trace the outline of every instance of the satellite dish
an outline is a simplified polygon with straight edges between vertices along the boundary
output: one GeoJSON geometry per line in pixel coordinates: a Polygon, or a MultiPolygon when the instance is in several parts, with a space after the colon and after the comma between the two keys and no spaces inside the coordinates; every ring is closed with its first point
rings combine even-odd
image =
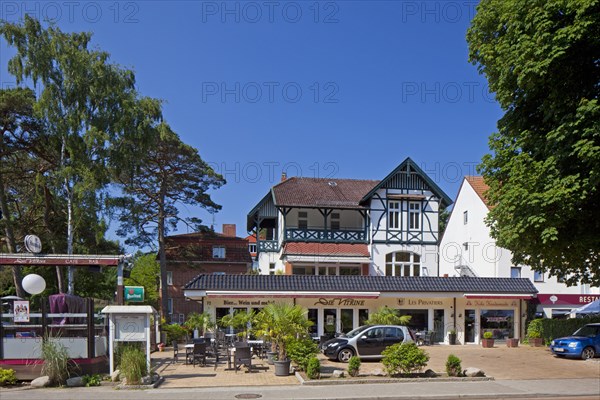
{"type": "Polygon", "coordinates": [[[26,248],[28,252],[36,254],[40,253],[42,249],[42,246],[41,241],[38,236],[34,235],[26,235],[24,240],[25,248],[26,248]]]}

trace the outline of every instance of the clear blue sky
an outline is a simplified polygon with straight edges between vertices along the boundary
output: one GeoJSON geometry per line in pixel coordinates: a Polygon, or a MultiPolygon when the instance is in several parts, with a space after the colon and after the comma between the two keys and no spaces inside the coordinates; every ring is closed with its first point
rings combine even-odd
{"type": "MultiPolygon", "coordinates": [[[[475,67],[469,63],[465,36],[477,2],[461,1],[259,1],[255,2],[169,1],[114,1],[46,2],[3,1],[0,5],[0,18],[14,22],[28,12],[42,19],[53,18],[64,31],[93,31],[95,44],[112,55],[112,61],[135,70],[140,93],[165,100],[164,117],[185,141],[199,149],[201,156],[226,178],[229,183],[212,196],[224,209],[216,215],[216,224],[237,223],[239,236],[245,236],[245,215],[279,179],[284,167],[290,176],[381,179],[407,157],[413,158],[454,199],[462,176],[474,173],[474,167],[488,150],[488,135],[494,131],[502,112],[475,67]]],[[[14,78],[6,72],[6,63],[12,52],[3,40],[0,49],[0,78],[3,87],[14,86],[14,78]]],[[[209,214],[184,206],[184,212],[198,215],[208,224],[212,223],[209,214]]]]}

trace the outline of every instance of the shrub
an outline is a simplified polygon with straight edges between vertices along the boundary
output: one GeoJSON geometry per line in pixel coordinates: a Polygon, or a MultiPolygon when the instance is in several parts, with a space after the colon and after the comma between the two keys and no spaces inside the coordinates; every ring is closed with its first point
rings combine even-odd
{"type": "Polygon", "coordinates": [[[315,357],[311,357],[308,362],[306,372],[309,379],[318,379],[320,376],[320,363],[319,359],[315,357]]]}
{"type": "Polygon", "coordinates": [[[41,348],[41,357],[44,361],[41,371],[42,375],[46,375],[49,377],[51,385],[63,385],[70,375],[69,370],[69,362],[68,351],[63,344],[49,337],[43,341],[41,348]]]}
{"type": "Polygon", "coordinates": [[[492,339],[493,337],[493,333],[490,331],[486,331],[485,333],[484,331],[483,338],[486,339],[492,339]]]}
{"type": "Polygon", "coordinates": [[[125,345],[122,351],[119,368],[121,370],[121,374],[126,378],[128,384],[139,384],[142,377],[147,375],[148,371],[147,372],[146,355],[138,346],[132,345],[125,345]]]}
{"type": "Polygon", "coordinates": [[[446,371],[449,377],[450,376],[461,376],[462,372],[461,360],[456,356],[452,354],[451,353],[448,357],[446,364],[446,371]]]}
{"type": "Polygon", "coordinates": [[[425,351],[421,349],[414,343],[399,343],[388,347],[382,352],[383,357],[382,362],[387,372],[390,376],[402,373],[408,374],[422,370],[426,366],[430,356],[425,351]]]}
{"type": "Polygon", "coordinates": [[[100,386],[100,385],[102,381],[102,377],[98,374],[94,374],[92,375],[84,375],[82,378],[83,384],[87,387],[96,386],[100,386]]]}
{"type": "Polygon", "coordinates": [[[6,369],[0,368],[0,386],[2,386],[13,385],[17,383],[16,375],[14,370],[12,369],[6,369]]]}
{"type": "Polygon", "coordinates": [[[541,338],[542,336],[542,319],[535,319],[529,323],[527,331],[527,338],[530,339],[534,339],[541,338]]]}
{"type": "Polygon", "coordinates": [[[535,319],[530,322],[528,326],[526,339],[540,337],[547,343],[556,338],[568,336],[575,332],[578,329],[586,324],[600,322],[600,316],[588,316],[590,317],[565,319],[535,319]]]}
{"type": "Polygon", "coordinates": [[[290,341],[287,348],[287,354],[290,359],[298,366],[298,370],[303,371],[307,371],[308,364],[311,359],[318,353],[318,345],[308,338],[303,339],[295,339],[290,341]]]}
{"type": "Polygon", "coordinates": [[[359,375],[360,370],[361,362],[360,358],[356,356],[352,356],[349,360],[348,367],[348,374],[353,377],[355,377],[359,375]]]}
{"type": "Polygon", "coordinates": [[[170,344],[174,341],[179,341],[183,339],[188,333],[187,329],[182,326],[178,324],[166,324],[162,326],[162,330],[167,333],[167,337],[166,341],[170,344]]]}

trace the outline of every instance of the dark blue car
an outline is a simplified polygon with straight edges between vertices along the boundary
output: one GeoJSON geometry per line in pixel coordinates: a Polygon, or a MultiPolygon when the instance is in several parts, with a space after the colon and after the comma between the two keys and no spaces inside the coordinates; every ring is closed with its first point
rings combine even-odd
{"type": "Polygon", "coordinates": [[[588,324],[577,330],[572,336],[555,339],[551,342],[550,348],[553,354],[560,357],[567,357],[580,358],[584,360],[594,358],[596,354],[600,354],[600,323],[595,323],[591,324],[588,324]]]}

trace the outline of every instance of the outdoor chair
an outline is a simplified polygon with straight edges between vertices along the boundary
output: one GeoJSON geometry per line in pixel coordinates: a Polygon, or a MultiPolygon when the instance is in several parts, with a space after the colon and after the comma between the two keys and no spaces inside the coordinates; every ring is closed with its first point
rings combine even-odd
{"type": "Polygon", "coordinates": [[[247,347],[237,347],[234,354],[234,368],[237,373],[238,368],[242,366],[242,365],[246,366],[249,371],[252,367],[252,356],[250,347],[246,346],[247,347]]]}
{"type": "Polygon", "coordinates": [[[178,346],[178,342],[174,340],[172,343],[173,347],[173,358],[176,363],[178,360],[178,353],[179,349],[178,346]]]}
{"type": "Polygon", "coordinates": [[[193,352],[188,355],[188,359],[192,358],[191,359],[192,364],[195,368],[196,361],[197,362],[201,365],[206,365],[206,343],[194,343],[193,352]]]}
{"type": "Polygon", "coordinates": [[[423,339],[423,344],[426,345],[433,345],[434,343],[433,339],[435,334],[435,332],[433,331],[427,331],[424,336],[423,339]]]}
{"type": "Polygon", "coordinates": [[[250,347],[248,343],[246,342],[234,342],[234,346],[236,349],[244,347],[250,347]]]}

